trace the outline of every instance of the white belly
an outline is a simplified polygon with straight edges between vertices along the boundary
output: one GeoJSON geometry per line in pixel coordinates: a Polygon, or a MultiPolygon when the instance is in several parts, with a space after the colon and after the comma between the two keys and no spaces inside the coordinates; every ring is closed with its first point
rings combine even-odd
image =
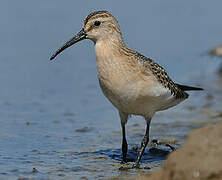
{"type": "Polygon", "coordinates": [[[182,99],[175,99],[175,97],[171,95],[171,91],[164,87],[156,81],[148,84],[149,81],[138,80],[138,81],[124,83],[123,81],[119,81],[119,83],[115,84],[110,84],[100,79],[100,85],[102,89],[104,94],[111,102],[117,109],[128,114],[131,114],[147,116],[153,116],[153,114],[157,111],[168,109],[170,107],[174,106],[184,100],[182,99]]]}

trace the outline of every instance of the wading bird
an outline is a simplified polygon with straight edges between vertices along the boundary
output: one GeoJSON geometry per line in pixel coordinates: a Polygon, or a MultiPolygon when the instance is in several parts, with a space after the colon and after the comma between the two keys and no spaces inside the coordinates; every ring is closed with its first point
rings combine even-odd
{"type": "Polygon", "coordinates": [[[144,117],[146,121],[146,131],[141,144],[141,148],[135,163],[132,167],[137,168],[139,167],[139,163],[149,140],[149,130],[151,119],[156,112],[164,110],[174,106],[188,98],[188,94],[184,91],[195,90],[202,90],[201,88],[185,86],[174,83],[163,68],[152,60],[129,48],[125,45],[122,36],[119,25],[115,17],[110,13],[106,11],[97,11],[89,14],[85,19],[83,23],[83,26],[80,32],[60,48],[51,56],[50,60],[54,59],[61,52],[72,45],[84,39],[89,39],[94,41],[99,83],[104,94],[114,106],[118,109],[122,128],[122,152],[123,162],[127,162],[127,145],[125,128],[129,115],[140,115],[144,117]]]}

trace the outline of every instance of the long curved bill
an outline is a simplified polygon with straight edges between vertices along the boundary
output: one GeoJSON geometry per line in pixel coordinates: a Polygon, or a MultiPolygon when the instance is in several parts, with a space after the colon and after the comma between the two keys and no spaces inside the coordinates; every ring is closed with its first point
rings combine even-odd
{"type": "Polygon", "coordinates": [[[64,50],[69,47],[78,42],[84,39],[86,39],[86,35],[87,36],[83,28],[80,32],[67,42],[53,54],[50,58],[50,60],[52,60],[59,54],[64,50]]]}

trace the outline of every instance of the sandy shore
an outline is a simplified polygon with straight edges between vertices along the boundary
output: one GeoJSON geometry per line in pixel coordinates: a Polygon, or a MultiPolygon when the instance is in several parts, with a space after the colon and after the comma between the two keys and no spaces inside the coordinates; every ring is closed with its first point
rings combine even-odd
{"type": "Polygon", "coordinates": [[[141,176],[141,175],[136,178],[138,180],[143,180],[147,179],[152,180],[194,180],[192,179],[199,180],[222,180],[222,123],[216,123],[193,131],[189,136],[186,142],[182,148],[170,154],[168,158],[161,168],[155,171],[150,175],[141,176]]]}

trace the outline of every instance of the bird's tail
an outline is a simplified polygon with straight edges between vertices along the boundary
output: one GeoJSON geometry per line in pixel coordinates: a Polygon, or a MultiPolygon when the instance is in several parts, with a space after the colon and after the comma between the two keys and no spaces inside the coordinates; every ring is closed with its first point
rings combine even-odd
{"type": "Polygon", "coordinates": [[[181,90],[186,91],[190,91],[195,90],[193,91],[200,90],[204,90],[204,89],[197,87],[186,86],[184,85],[176,84],[181,90]]]}

